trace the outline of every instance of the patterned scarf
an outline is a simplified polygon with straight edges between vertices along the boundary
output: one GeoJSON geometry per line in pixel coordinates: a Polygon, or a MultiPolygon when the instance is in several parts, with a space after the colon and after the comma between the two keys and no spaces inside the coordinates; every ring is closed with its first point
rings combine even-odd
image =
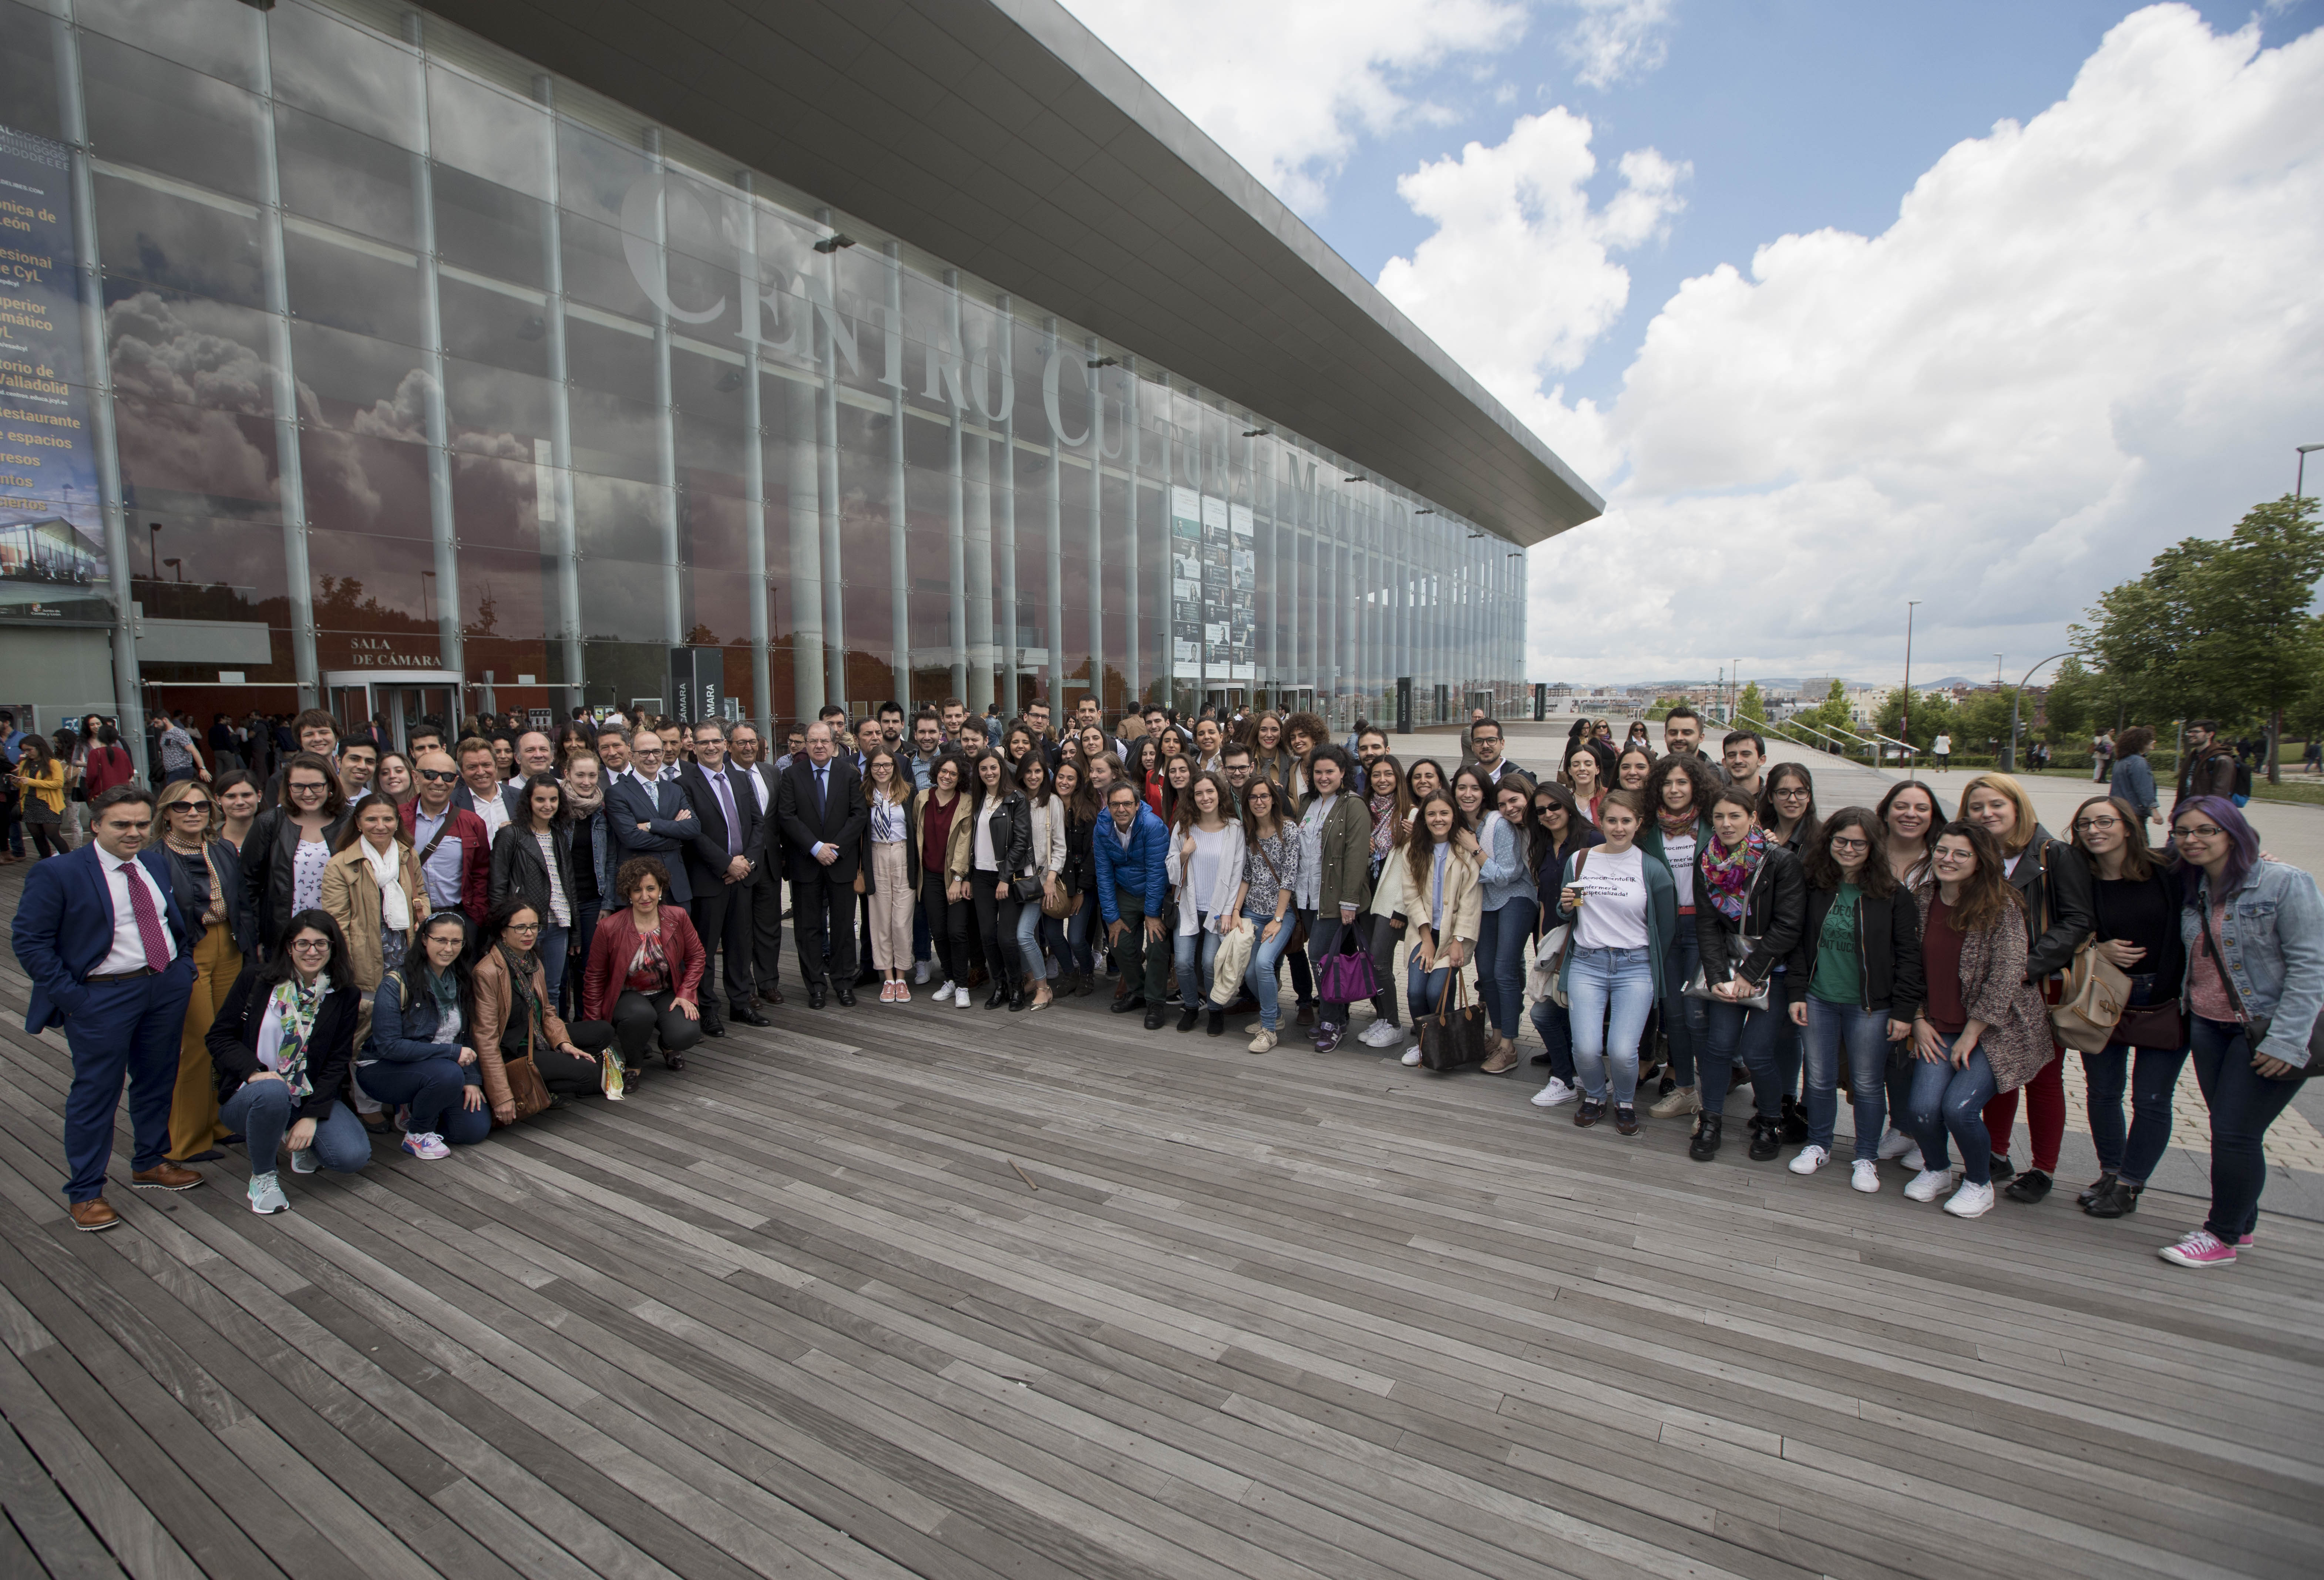
{"type": "Polygon", "coordinates": [[[332,988],[327,975],[318,976],[313,988],[302,987],[295,971],[272,991],[270,1003],[278,1013],[281,1038],[273,1070],[281,1076],[294,1098],[302,1099],[311,1096],[313,1089],[308,1071],[308,1043],[323,1003],[332,988]]]}
{"type": "Polygon", "coordinates": [[[1699,821],[1696,813],[1692,808],[1683,813],[1673,813],[1665,807],[1658,807],[1656,813],[1657,823],[1665,839],[1689,837],[1695,832],[1699,821]]]}
{"type": "Polygon", "coordinates": [[[1702,868],[1711,891],[1711,902],[1720,914],[1739,929],[1744,923],[1749,885],[1770,844],[1766,831],[1753,825],[1740,846],[1729,849],[1714,836],[1700,850],[1702,868]]]}
{"type": "Polygon", "coordinates": [[[546,1043],[544,1006],[533,989],[533,973],[541,968],[537,954],[530,950],[520,951],[512,947],[503,940],[497,947],[510,978],[512,993],[520,1004],[534,1041],[546,1043]]]}

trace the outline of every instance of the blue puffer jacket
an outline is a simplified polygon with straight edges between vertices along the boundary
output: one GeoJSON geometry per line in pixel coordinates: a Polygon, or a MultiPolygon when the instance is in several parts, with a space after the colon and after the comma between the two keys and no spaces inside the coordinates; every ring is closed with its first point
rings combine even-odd
{"type": "Polygon", "coordinates": [[[1127,851],[1123,849],[1111,815],[1101,816],[1093,833],[1093,868],[1102,916],[1108,926],[1120,920],[1116,887],[1141,894],[1146,917],[1160,918],[1167,896],[1167,859],[1171,838],[1167,825],[1148,807],[1139,806],[1127,851]]]}
{"type": "MultiPolygon", "coordinates": [[[[434,996],[422,984],[406,984],[401,967],[388,969],[374,994],[370,1030],[357,1060],[358,1067],[374,1062],[406,1063],[456,1057],[467,1037],[466,1027],[474,1024],[473,1004],[463,1006],[463,1032],[447,1043],[434,1041],[441,1018],[434,996]]],[[[466,1066],[466,1084],[481,1085],[480,1063],[466,1066]]]]}
{"type": "MultiPolygon", "coordinates": [[[[2262,858],[2226,899],[2226,918],[2218,942],[2237,1001],[2255,1027],[2253,1050],[2302,1070],[2309,1065],[2309,1039],[2324,1005],[2324,902],[2314,878],[2303,869],[2262,858]]],[[[2200,883],[2194,901],[2181,911],[2181,936],[2187,960],[2186,981],[2203,946],[2202,920],[2211,905],[2208,875],[2200,883]]]]}

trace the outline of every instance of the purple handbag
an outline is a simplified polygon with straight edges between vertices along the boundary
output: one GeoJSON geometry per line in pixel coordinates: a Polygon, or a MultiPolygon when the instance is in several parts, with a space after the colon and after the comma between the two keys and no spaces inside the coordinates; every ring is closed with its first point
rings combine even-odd
{"type": "Polygon", "coordinates": [[[1350,925],[1342,927],[1338,948],[1317,962],[1317,996],[1327,1004],[1353,1004],[1371,1000],[1380,990],[1370,951],[1363,946],[1357,926],[1350,925]]]}

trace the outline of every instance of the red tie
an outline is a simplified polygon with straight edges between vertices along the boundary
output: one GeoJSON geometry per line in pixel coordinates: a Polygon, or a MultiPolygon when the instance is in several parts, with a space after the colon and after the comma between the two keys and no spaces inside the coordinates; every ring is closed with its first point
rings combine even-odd
{"type": "Polygon", "coordinates": [[[153,903],[151,891],[134,861],[123,862],[121,868],[131,896],[131,904],[147,967],[158,973],[170,963],[170,951],[161,920],[153,903]]]}

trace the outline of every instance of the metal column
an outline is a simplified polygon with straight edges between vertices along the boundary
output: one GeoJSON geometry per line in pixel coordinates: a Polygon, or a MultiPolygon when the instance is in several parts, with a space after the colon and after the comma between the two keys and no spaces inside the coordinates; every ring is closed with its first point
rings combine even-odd
{"type": "MultiPolygon", "coordinates": [[[[569,380],[562,280],[560,188],[552,78],[543,73],[533,78],[534,98],[541,106],[547,191],[542,230],[545,299],[543,317],[551,404],[550,456],[553,499],[547,502],[546,517],[552,529],[544,549],[553,556],[556,595],[554,638],[559,646],[564,709],[586,704],[586,682],[578,580],[577,524],[573,484],[569,380]]],[[[751,473],[753,501],[762,498],[762,483],[754,450],[751,473]]],[[[766,695],[762,680],[758,695],[766,695]]]]}
{"type": "MultiPolygon", "coordinates": [[[[439,648],[445,668],[465,675],[456,532],[452,493],[450,440],[445,400],[445,366],[429,149],[430,134],[425,59],[414,61],[416,146],[410,156],[418,259],[424,379],[422,390],[433,554],[437,582],[439,648]]],[[[403,16],[403,37],[416,50],[423,44],[421,14],[413,10],[403,16]]]]}

